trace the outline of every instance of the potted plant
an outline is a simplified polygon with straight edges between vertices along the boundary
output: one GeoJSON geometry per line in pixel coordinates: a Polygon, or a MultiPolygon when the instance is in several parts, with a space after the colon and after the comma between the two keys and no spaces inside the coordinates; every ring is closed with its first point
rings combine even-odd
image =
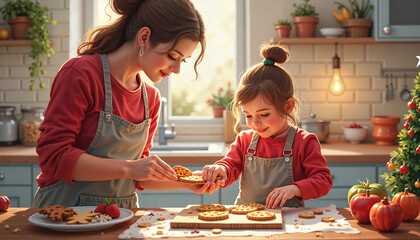
{"type": "MultiPolygon", "coordinates": [[[[373,20],[369,19],[370,15],[373,10],[373,5],[370,4],[370,0],[364,1],[362,0],[360,4],[358,0],[349,0],[349,7],[348,7],[341,3],[337,2],[338,6],[338,10],[342,10],[344,14],[346,11],[351,13],[351,17],[345,17],[341,22],[342,27],[346,29],[346,37],[368,37],[370,29],[372,25],[372,21],[373,20]]],[[[345,14],[345,16],[349,14],[345,14]]]]}
{"type": "Polygon", "coordinates": [[[8,22],[12,30],[12,35],[14,39],[22,39],[26,38],[32,40],[30,56],[34,60],[29,68],[31,78],[30,90],[35,89],[35,83],[38,79],[40,88],[44,88],[44,84],[42,75],[45,75],[45,70],[43,69],[44,63],[40,58],[40,54],[45,54],[49,58],[54,52],[53,48],[52,48],[48,39],[49,30],[47,28],[47,23],[57,24],[55,20],[50,21],[49,11],[48,7],[41,6],[38,2],[34,2],[29,0],[7,0],[7,3],[2,7],[0,7],[0,12],[2,13],[4,20],[8,19],[8,22]],[[21,32],[15,28],[14,23],[23,23],[26,25],[26,29],[21,32]]]}
{"type": "Polygon", "coordinates": [[[287,20],[284,20],[278,19],[278,21],[279,22],[275,23],[275,28],[277,35],[279,39],[284,38],[289,38],[291,29],[292,29],[292,25],[291,21],[287,20]]]}
{"type": "Polygon", "coordinates": [[[295,25],[296,33],[297,37],[315,37],[316,29],[319,20],[318,15],[318,14],[315,9],[315,6],[314,6],[308,2],[311,0],[303,0],[303,3],[298,5],[294,2],[293,7],[295,7],[295,12],[291,13],[293,24],[295,25]]]}
{"type": "Polygon", "coordinates": [[[221,86],[219,89],[217,93],[216,94],[212,94],[212,98],[211,98],[207,100],[207,104],[212,107],[213,112],[215,118],[219,118],[223,117],[223,110],[227,109],[229,110],[231,109],[231,105],[234,95],[233,91],[231,88],[231,84],[229,81],[228,85],[228,89],[225,91],[221,86]]]}

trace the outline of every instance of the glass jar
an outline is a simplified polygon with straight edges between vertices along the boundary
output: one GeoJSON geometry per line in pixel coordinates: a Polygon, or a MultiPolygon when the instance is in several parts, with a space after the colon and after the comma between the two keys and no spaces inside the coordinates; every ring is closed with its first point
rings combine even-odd
{"type": "Polygon", "coordinates": [[[0,106],[0,145],[3,146],[8,146],[15,145],[18,141],[18,121],[14,114],[15,110],[15,107],[11,106],[0,106]]]}
{"type": "Polygon", "coordinates": [[[32,146],[36,146],[38,138],[39,138],[40,134],[39,126],[40,126],[44,119],[44,108],[38,107],[33,107],[31,108],[22,108],[22,116],[19,123],[20,133],[20,141],[22,145],[32,146]]]}

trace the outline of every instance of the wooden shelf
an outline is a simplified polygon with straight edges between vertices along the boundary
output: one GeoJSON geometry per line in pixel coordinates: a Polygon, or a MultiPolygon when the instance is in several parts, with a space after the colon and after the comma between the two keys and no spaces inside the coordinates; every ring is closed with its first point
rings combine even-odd
{"type": "Polygon", "coordinates": [[[316,37],[314,38],[286,38],[280,39],[274,38],[270,40],[273,41],[279,41],[283,43],[284,44],[332,44],[336,43],[341,44],[370,44],[391,43],[402,43],[406,44],[411,43],[420,43],[420,41],[376,41],[376,39],[372,37],[364,38],[350,38],[346,37],[336,38],[330,38],[316,37]]]}
{"type": "Polygon", "coordinates": [[[336,43],[341,44],[372,44],[379,43],[374,39],[376,38],[344,38],[346,37],[338,38],[325,38],[319,37],[321,38],[295,38],[271,39],[273,40],[282,42],[284,44],[332,44],[336,43]]]}
{"type": "Polygon", "coordinates": [[[29,46],[33,43],[32,42],[31,40],[0,40],[0,46],[29,46]]]}

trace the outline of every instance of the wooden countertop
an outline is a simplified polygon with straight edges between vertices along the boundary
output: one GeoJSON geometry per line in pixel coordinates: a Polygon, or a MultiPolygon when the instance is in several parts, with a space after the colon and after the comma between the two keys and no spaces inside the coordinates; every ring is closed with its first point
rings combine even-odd
{"type": "MultiPolygon", "coordinates": [[[[37,212],[40,209],[32,208],[9,208],[7,212],[0,212],[0,239],[41,239],[45,240],[54,239],[77,239],[81,240],[88,239],[117,239],[118,235],[126,230],[142,216],[148,209],[131,209],[135,214],[133,218],[125,222],[118,224],[106,229],[99,230],[88,232],[60,232],[36,226],[28,222],[28,217],[37,212]],[[12,231],[18,227],[21,231],[16,233],[12,231]],[[3,226],[7,224],[10,228],[7,231],[3,226]]],[[[270,236],[270,239],[348,239],[420,239],[420,214],[413,222],[404,222],[393,232],[378,232],[371,224],[358,224],[351,214],[349,208],[340,208],[339,211],[353,227],[359,230],[361,234],[343,234],[331,232],[294,233],[288,234],[283,234],[270,236]]],[[[166,238],[164,239],[185,240],[190,240],[193,238],[185,238],[177,237],[175,238],[166,238]]],[[[267,237],[240,237],[247,239],[267,239],[267,237]]],[[[221,239],[232,240],[237,240],[237,237],[220,237],[221,239]]],[[[163,209],[152,209],[155,210],[165,210],[163,209]]],[[[196,237],[198,238],[202,239],[205,237],[196,237]]]]}
{"type": "MultiPolygon", "coordinates": [[[[322,152],[328,163],[384,163],[388,161],[390,157],[390,153],[394,150],[397,150],[397,145],[389,146],[380,146],[373,143],[352,144],[345,142],[329,142],[322,144],[322,152]]],[[[31,147],[19,145],[14,146],[0,147],[0,163],[38,163],[37,153],[36,155],[35,147],[31,147]]],[[[181,155],[161,154],[160,157],[168,163],[182,163],[186,164],[190,163],[205,164],[210,164],[222,158],[225,154],[219,154],[199,155],[201,154],[181,155]]],[[[225,148],[226,152],[229,147],[228,143],[225,148]]]]}

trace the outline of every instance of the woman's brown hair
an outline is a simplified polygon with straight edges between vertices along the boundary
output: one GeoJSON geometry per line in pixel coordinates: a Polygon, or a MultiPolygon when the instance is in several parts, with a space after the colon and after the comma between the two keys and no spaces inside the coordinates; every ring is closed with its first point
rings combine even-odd
{"type": "Polygon", "coordinates": [[[274,105],[279,113],[287,116],[294,125],[297,125],[298,118],[297,114],[298,106],[294,91],[294,84],[292,78],[285,69],[278,65],[284,63],[289,60],[290,54],[286,47],[277,42],[264,43],[260,48],[260,56],[264,59],[269,59],[268,62],[272,61],[272,64],[259,63],[246,70],[241,79],[233,101],[233,110],[236,120],[235,129],[239,129],[240,125],[240,105],[248,103],[257,97],[262,96],[267,101],[274,105]],[[289,99],[294,99],[294,110],[289,114],[286,110],[285,106],[289,99]]]}
{"type": "Polygon", "coordinates": [[[97,53],[109,53],[115,50],[126,42],[133,42],[139,30],[144,27],[151,28],[150,43],[153,48],[160,43],[173,42],[172,46],[169,51],[171,51],[180,39],[185,37],[201,43],[201,52],[193,66],[197,75],[196,67],[203,57],[206,44],[204,31],[205,30],[201,15],[195,8],[190,0],[110,0],[109,4],[114,11],[121,16],[116,21],[110,25],[97,27],[91,30],[88,34],[85,42],[80,45],[77,50],[78,55],[85,55],[97,53]]]}

